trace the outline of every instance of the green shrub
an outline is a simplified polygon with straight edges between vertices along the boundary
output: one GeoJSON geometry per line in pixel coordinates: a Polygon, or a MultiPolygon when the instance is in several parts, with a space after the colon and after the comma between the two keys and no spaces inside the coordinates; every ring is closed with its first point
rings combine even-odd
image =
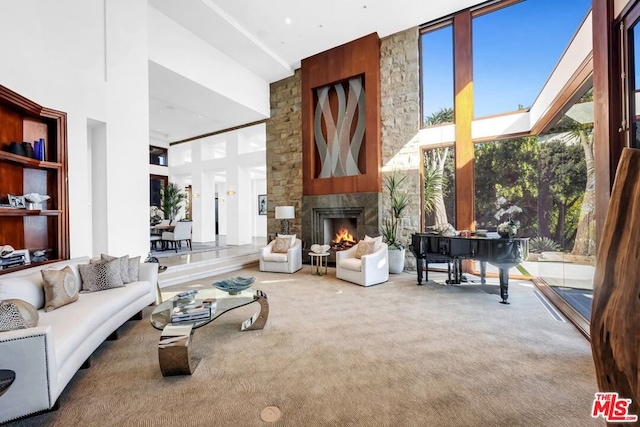
{"type": "Polygon", "coordinates": [[[529,244],[529,248],[530,252],[534,253],[551,252],[560,251],[560,245],[550,238],[544,237],[535,237],[530,240],[529,244]]]}

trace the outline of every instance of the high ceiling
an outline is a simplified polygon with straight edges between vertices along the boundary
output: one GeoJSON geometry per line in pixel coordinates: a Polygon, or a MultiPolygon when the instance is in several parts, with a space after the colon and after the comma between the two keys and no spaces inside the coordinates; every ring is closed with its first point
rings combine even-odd
{"type": "MultiPolygon", "coordinates": [[[[439,18],[483,2],[476,0],[392,0],[326,0],[322,2],[288,0],[149,0],[150,5],[203,40],[222,52],[269,83],[288,77],[298,68],[302,59],[374,32],[383,37],[439,18]]],[[[230,100],[201,87],[179,75],[150,62],[150,128],[152,137],[170,142],[251,122],[257,120],[255,113],[230,100]]]]}

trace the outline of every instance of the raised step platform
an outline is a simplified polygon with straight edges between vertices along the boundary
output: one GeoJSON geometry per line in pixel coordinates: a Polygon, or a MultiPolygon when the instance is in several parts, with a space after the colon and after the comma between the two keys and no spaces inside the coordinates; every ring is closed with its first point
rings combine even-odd
{"type": "MultiPolygon", "coordinates": [[[[158,275],[158,283],[160,288],[171,286],[194,280],[200,279],[230,272],[258,265],[259,261],[259,251],[253,253],[249,253],[232,256],[204,260],[177,265],[168,266],[167,270],[158,275]]],[[[162,265],[162,259],[159,264],[162,265]]]]}

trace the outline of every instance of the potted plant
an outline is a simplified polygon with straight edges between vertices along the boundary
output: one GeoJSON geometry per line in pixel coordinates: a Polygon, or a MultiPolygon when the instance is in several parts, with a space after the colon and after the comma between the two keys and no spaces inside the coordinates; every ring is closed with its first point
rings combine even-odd
{"type": "Polygon", "coordinates": [[[178,184],[170,182],[161,189],[161,200],[162,210],[165,215],[165,219],[169,219],[172,223],[179,212],[182,203],[187,200],[187,195],[178,184]]]}
{"type": "Polygon", "coordinates": [[[404,211],[409,203],[409,196],[401,187],[407,176],[398,177],[395,170],[391,174],[384,177],[384,182],[385,188],[389,191],[390,203],[390,216],[385,218],[381,228],[383,241],[387,243],[389,247],[389,272],[395,274],[401,273],[404,269],[405,249],[403,244],[399,239],[400,220],[404,211]]]}

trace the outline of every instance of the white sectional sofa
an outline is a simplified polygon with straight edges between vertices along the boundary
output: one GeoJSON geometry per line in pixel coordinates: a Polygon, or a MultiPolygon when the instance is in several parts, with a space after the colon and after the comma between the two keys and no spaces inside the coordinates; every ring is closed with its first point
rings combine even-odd
{"type": "MultiPolygon", "coordinates": [[[[140,263],[139,280],[118,288],[89,293],[80,293],[77,301],[48,312],[38,309],[39,319],[36,327],[0,332],[0,369],[13,370],[16,374],[15,381],[0,399],[0,424],[27,415],[54,408],[60,395],[75,374],[90,357],[94,350],[118,329],[123,324],[155,301],[158,264],[140,263]]],[[[44,289],[40,270],[47,268],[60,269],[69,264],[79,281],[77,264],[87,264],[90,259],[85,257],[62,261],[18,271],[0,276],[0,300],[13,298],[27,300],[44,298],[44,289]]]]}

